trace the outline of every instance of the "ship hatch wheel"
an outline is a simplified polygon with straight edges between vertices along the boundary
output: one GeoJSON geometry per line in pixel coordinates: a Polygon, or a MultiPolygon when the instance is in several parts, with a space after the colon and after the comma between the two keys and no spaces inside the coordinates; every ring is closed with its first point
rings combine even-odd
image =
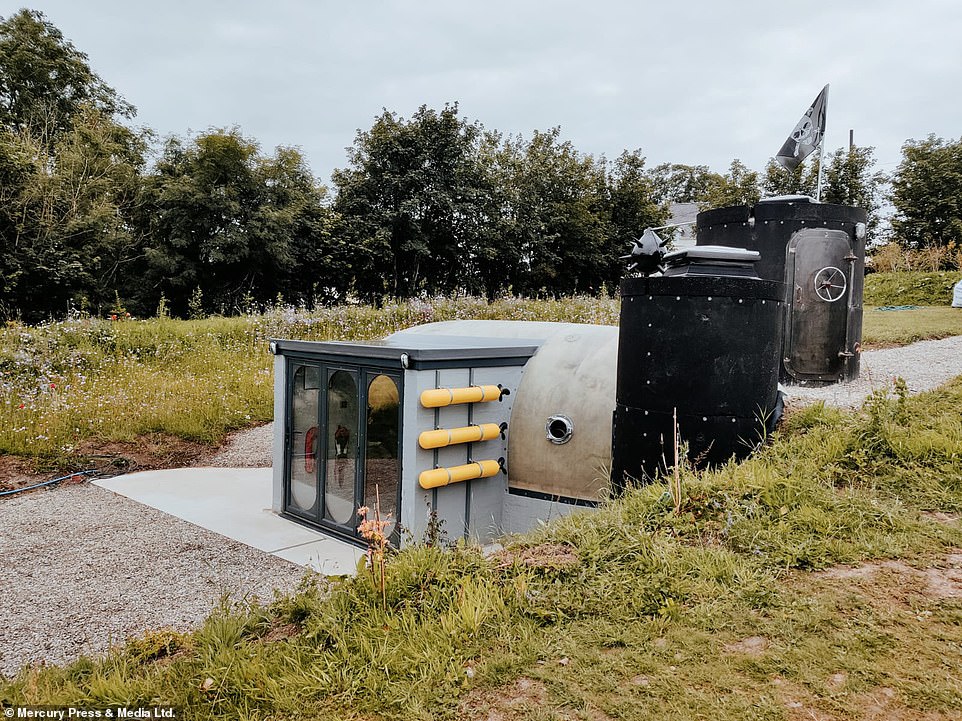
{"type": "Polygon", "coordinates": [[[814,289],[817,296],[822,300],[829,303],[835,302],[844,297],[847,289],[847,280],[844,272],[838,268],[833,266],[828,266],[819,270],[814,277],[814,289]]]}

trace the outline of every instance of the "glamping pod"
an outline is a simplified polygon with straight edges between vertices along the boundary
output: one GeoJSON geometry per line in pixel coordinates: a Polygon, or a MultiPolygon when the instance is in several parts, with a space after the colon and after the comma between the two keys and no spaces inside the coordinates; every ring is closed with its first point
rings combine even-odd
{"type": "Polygon", "coordinates": [[[390,517],[388,532],[395,546],[404,542],[403,529],[416,539],[426,531],[432,512],[445,522],[450,535],[484,541],[502,532],[504,469],[512,404],[523,368],[539,345],[526,339],[400,335],[372,343],[270,341],[275,358],[275,420],[273,509],[287,517],[349,540],[360,542],[358,508],[378,504],[382,517],[390,517]]]}
{"type": "Polygon", "coordinates": [[[706,211],[697,215],[696,241],[698,246],[729,246],[758,251],[761,256],[757,266],[760,278],[785,283],[784,329],[780,377],[784,383],[821,385],[858,379],[861,347],[863,287],[867,212],[859,208],[815,202],[807,196],[785,196],[763,200],[752,206],[736,206],[706,211]]]}
{"type": "Polygon", "coordinates": [[[447,535],[485,542],[509,532],[525,531],[544,519],[598,503],[608,492],[618,339],[617,327],[562,323],[482,321],[452,321],[413,327],[375,343],[271,341],[275,359],[275,420],[274,511],[348,540],[359,541],[357,508],[379,501],[382,514],[391,516],[393,543],[423,536],[431,522],[443,522],[447,535]]]}
{"type": "Polygon", "coordinates": [[[378,504],[394,545],[421,538],[441,523],[448,537],[485,543],[507,533],[527,531],[541,521],[597,503],[635,480],[644,482],[674,464],[675,447],[686,448],[692,463],[715,463],[749,455],[779,415],[779,376],[800,383],[834,382],[858,375],[865,212],[840,206],[824,206],[793,198],[699,214],[698,246],[665,255],[662,242],[650,228],[635,243],[629,268],[643,275],[623,280],[620,327],[564,323],[466,320],[426,324],[369,343],[270,341],[275,360],[274,511],[360,545],[358,508],[378,504]]]}
{"type": "Polygon", "coordinates": [[[622,327],[522,321],[449,321],[408,328],[376,343],[271,341],[275,359],[275,455],[274,510],[293,519],[357,542],[358,507],[379,504],[382,515],[390,515],[392,542],[421,537],[433,523],[442,522],[448,535],[485,543],[503,534],[528,530],[539,521],[595,504],[623,486],[625,475],[654,475],[664,451],[660,440],[676,407],[683,438],[711,461],[746,455],[745,438],[757,438],[758,419],[775,406],[782,284],[760,280],[752,270],[757,253],[724,249],[694,249],[666,258],[665,277],[624,280],[622,327]],[[616,474],[612,475],[613,424],[616,474]]]}

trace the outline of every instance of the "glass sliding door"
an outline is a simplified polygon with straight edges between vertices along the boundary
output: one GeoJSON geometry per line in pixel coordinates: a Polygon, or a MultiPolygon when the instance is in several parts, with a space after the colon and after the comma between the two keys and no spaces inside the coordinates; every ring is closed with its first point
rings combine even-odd
{"type": "Polygon", "coordinates": [[[359,539],[357,509],[363,505],[373,510],[378,501],[382,519],[390,517],[387,534],[397,541],[400,479],[400,441],[401,435],[400,376],[360,365],[302,362],[291,360],[289,367],[287,475],[284,511],[339,535],[359,539]]]}
{"type": "Polygon", "coordinates": [[[338,525],[347,526],[351,524],[358,505],[356,487],[357,481],[359,419],[359,397],[356,373],[345,370],[330,370],[327,385],[327,403],[324,490],[325,520],[338,525]]]}
{"type": "Polygon", "coordinates": [[[288,452],[290,478],[286,502],[287,511],[306,518],[315,518],[317,510],[317,477],[319,461],[318,415],[319,405],[319,369],[313,366],[294,364],[291,369],[292,375],[290,402],[290,445],[288,452]]]}
{"type": "Polygon", "coordinates": [[[391,523],[385,530],[387,536],[391,536],[397,524],[397,504],[400,476],[399,442],[400,438],[400,412],[398,384],[391,376],[384,374],[370,375],[367,390],[367,421],[363,496],[364,504],[374,512],[375,503],[379,501],[380,518],[385,521],[390,515],[391,523]]]}

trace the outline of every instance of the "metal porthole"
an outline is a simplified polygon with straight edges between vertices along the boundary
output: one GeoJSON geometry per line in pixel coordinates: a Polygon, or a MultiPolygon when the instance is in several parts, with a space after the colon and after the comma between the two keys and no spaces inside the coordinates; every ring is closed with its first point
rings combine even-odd
{"type": "Polygon", "coordinates": [[[571,439],[573,432],[573,423],[569,417],[559,414],[548,417],[545,427],[547,440],[554,444],[559,445],[566,443],[571,439]]]}
{"type": "Polygon", "coordinates": [[[824,301],[830,303],[835,302],[844,297],[847,289],[847,280],[844,272],[838,268],[833,266],[827,266],[818,271],[814,278],[814,290],[817,296],[824,301]]]}

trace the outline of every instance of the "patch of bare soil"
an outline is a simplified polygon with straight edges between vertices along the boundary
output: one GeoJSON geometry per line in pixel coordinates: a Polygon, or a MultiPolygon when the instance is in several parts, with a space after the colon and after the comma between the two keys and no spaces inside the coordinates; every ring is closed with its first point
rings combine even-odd
{"type": "Polygon", "coordinates": [[[551,708],[554,718],[570,721],[585,719],[589,721],[610,721],[611,717],[598,709],[592,708],[575,710],[564,706],[556,707],[552,706],[547,689],[542,682],[526,678],[520,678],[512,683],[495,689],[475,689],[459,705],[457,718],[466,721],[520,721],[545,718],[546,709],[551,708]]]}
{"type": "Polygon", "coordinates": [[[878,687],[869,691],[859,694],[854,698],[855,704],[861,711],[858,718],[862,721],[942,721],[955,717],[937,712],[925,712],[908,708],[902,704],[895,689],[888,687],[878,687]]]}
{"type": "Polygon", "coordinates": [[[41,482],[51,477],[40,473],[34,461],[7,455],[0,455],[0,491],[11,490],[41,482]]]}
{"type": "Polygon", "coordinates": [[[723,649],[728,653],[740,654],[750,656],[760,656],[767,650],[770,644],[767,638],[760,636],[751,636],[737,642],[726,644],[723,649]]]}
{"type": "Polygon", "coordinates": [[[947,525],[951,525],[959,523],[960,519],[960,515],[938,511],[924,511],[920,514],[926,518],[940,524],[947,525]]]}
{"type": "MultiPolygon", "coordinates": [[[[138,471],[185,467],[199,465],[217,451],[216,446],[185,440],[169,434],[156,433],[142,435],[131,441],[101,441],[89,439],[80,443],[70,457],[50,460],[4,455],[0,455],[0,491],[11,490],[37,484],[60,477],[72,472],[95,470],[100,475],[110,476],[138,471]]],[[[66,486],[70,481],[62,481],[66,486]]]]}
{"type": "Polygon", "coordinates": [[[873,595],[882,596],[882,600],[888,600],[901,603],[918,596],[931,600],[957,599],[962,597],[962,552],[948,553],[937,565],[923,569],[916,569],[901,561],[891,560],[862,564],[858,566],[839,566],[812,575],[831,581],[851,581],[861,585],[872,584],[874,591],[873,595]],[[883,584],[878,582],[883,580],[888,581],[883,584]]]}
{"type": "Polygon", "coordinates": [[[530,568],[554,570],[563,570],[577,566],[581,562],[575,549],[565,544],[542,544],[537,546],[508,548],[499,551],[490,556],[490,560],[494,563],[496,568],[507,568],[518,565],[530,568]]]}
{"type": "Polygon", "coordinates": [[[914,571],[901,561],[888,560],[879,562],[867,563],[856,566],[849,566],[845,565],[837,566],[811,574],[816,578],[831,580],[872,580],[879,572],[890,571],[897,574],[914,571]]]}
{"type": "MultiPolygon", "coordinates": [[[[839,716],[820,707],[820,700],[802,685],[779,677],[774,680],[777,696],[785,709],[787,718],[791,721],[841,721],[841,719],[857,719],[857,721],[947,721],[951,716],[936,712],[927,712],[909,708],[900,700],[896,690],[889,687],[877,687],[853,696],[851,707],[857,710],[854,715],[844,714],[839,716]]],[[[843,672],[829,677],[827,684],[833,691],[840,692],[848,677],[843,672]]]]}
{"type": "Polygon", "coordinates": [[[956,598],[962,598],[962,553],[952,553],[947,555],[943,566],[925,569],[925,576],[930,594],[937,599],[956,598]]]}
{"type": "Polygon", "coordinates": [[[155,433],[142,435],[131,441],[107,441],[87,440],[80,444],[74,453],[88,464],[88,468],[95,468],[102,473],[111,475],[136,471],[186,467],[196,465],[199,460],[211,454],[216,449],[211,445],[187,440],[168,434],[155,433]]]}
{"type": "Polygon", "coordinates": [[[776,695],[786,712],[786,716],[789,721],[835,721],[836,717],[818,707],[819,700],[807,689],[803,686],[778,676],[773,681],[776,688],[776,695]]]}
{"type": "Polygon", "coordinates": [[[458,717],[467,721],[519,721],[525,718],[535,709],[543,709],[547,701],[547,691],[543,683],[527,678],[521,678],[506,686],[495,689],[478,689],[471,692],[460,702],[458,717]]]}
{"type": "Polygon", "coordinates": [[[261,639],[262,642],[269,643],[285,640],[295,637],[301,633],[301,628],[297,624],[291,623],[275,623],[261,639]]]}

